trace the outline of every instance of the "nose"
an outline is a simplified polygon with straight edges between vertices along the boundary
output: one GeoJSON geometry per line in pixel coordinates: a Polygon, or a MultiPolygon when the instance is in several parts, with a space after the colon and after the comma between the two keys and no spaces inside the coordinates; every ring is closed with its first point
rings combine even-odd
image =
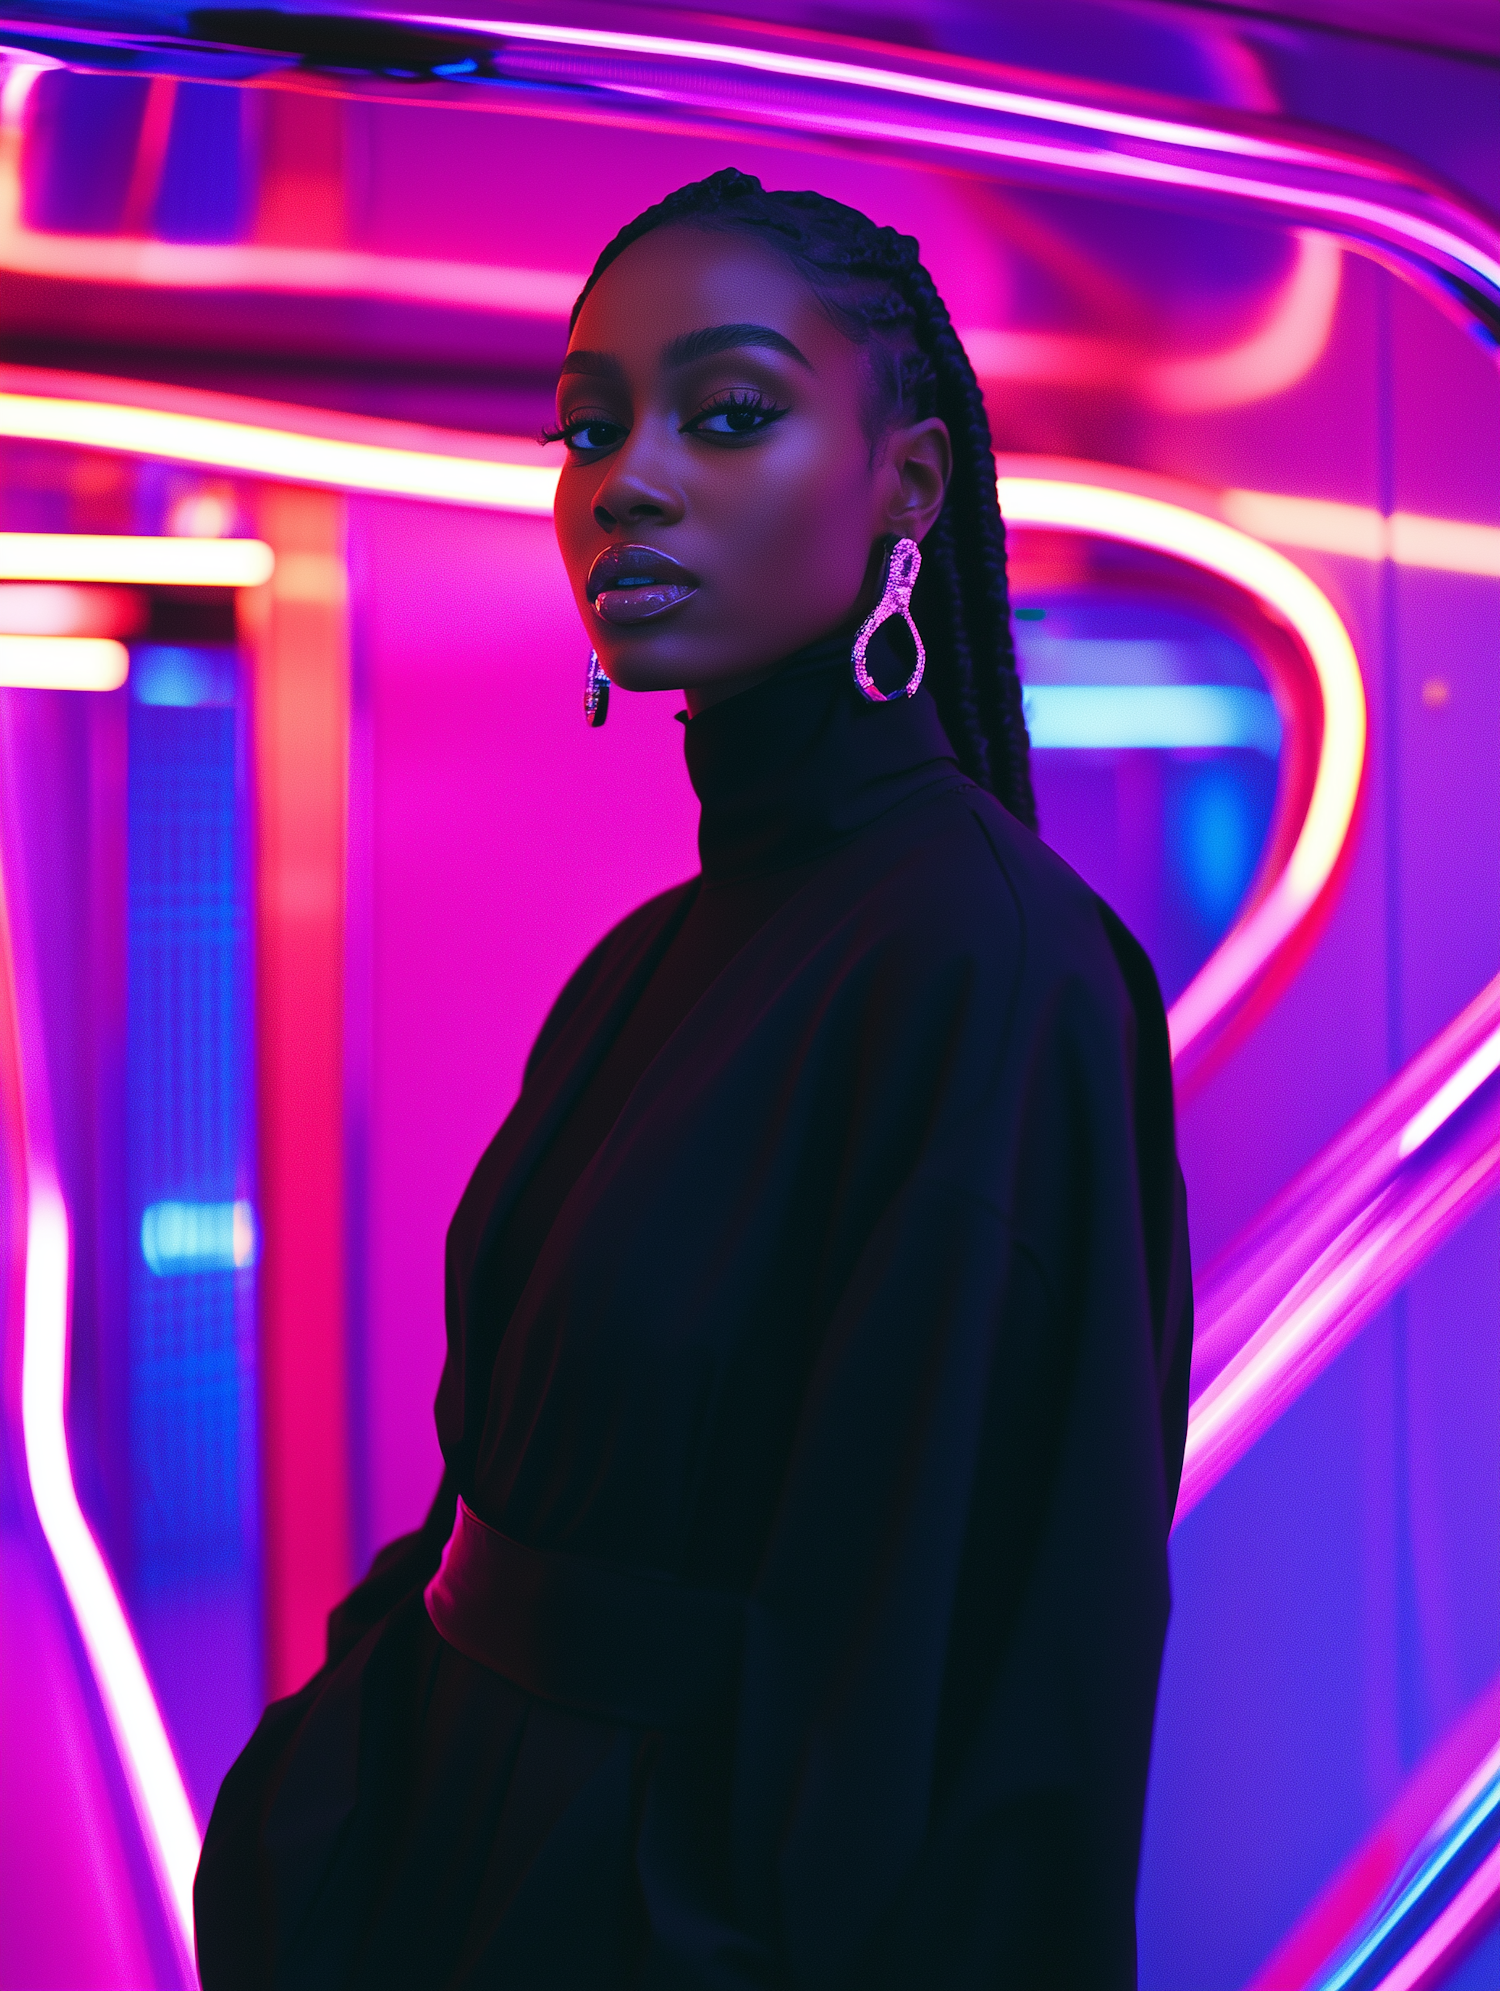
{"type": "Polygon", "coordinates": [[[593,518],[602,531],[613,532],[623,526],[671,524],[681,519],[685,510],[682,494],[675,481],[666,474],[656,439],[637,428],[607,462],[592,503],[593,518]]]}

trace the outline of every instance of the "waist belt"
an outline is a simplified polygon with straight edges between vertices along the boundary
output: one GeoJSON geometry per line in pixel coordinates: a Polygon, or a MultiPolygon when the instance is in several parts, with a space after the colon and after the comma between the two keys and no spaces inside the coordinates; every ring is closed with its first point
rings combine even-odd
{"type": "Polygon", "coordinates": [[[482,1522],[461,1499],[440,1568],[423,1593],[429,1617],[444,1641],[529,1693],[611,1721],[653,1728],[680,1728],[705,1719],[723,1705],[733,1690],[743,1638],[743,1601],[727,1593],[693,1589],[617,1566],[524,1546],[482,1522]]]}

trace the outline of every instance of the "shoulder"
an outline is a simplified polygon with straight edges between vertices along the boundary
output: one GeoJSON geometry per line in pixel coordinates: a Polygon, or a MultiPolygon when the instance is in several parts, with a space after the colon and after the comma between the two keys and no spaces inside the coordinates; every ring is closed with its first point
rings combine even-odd
{"type": "Polygon", "coordinates": [[[982,788],[966,783],[939,797],[896,855],[881,894],[893,922],[936,963],[954,954],[1044,982],[1079,976],[1117,994],[1156,983],[1148,960],[1116,916],[1062,859],[982,788]]]}
{"type": "Polygon", "coordinates": [[[626,974],[657,942],[695,893],[699,880],[695,877],[654,896],[627,914],[600,939],[568,979],[549,1012],[528,1056],[525,1075],[528,1080],[553,1041],[592,992],[626,974]]]}

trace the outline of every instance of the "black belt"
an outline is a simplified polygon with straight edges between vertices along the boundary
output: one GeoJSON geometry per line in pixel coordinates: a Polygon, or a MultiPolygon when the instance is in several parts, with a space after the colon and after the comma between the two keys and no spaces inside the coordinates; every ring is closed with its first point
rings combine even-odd
{"type": "Polygon", "coordinates": [[[734,1688],[743,1637],[743,1600],[727,1593],[692,1589],[615,1565],[526,1547],[482,1522],[461,1499],[440,1568],[423,1593],[432,1624],[447,1643],[529,1693],[612,1721],[653,1728],[680,1728],[701,1721],[723,1706],[734,1688]]]}

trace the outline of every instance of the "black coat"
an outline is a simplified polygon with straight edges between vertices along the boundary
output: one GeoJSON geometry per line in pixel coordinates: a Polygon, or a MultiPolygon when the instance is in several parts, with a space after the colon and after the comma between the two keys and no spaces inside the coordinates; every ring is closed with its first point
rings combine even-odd
{"type": "Polygon", "coordinates": [[[508,1991],[942,1990],[1017,1985],[1102,1991],[1135,1983],[1134,1896],[1152,1720],[1168,1605],[1166,1545],[1185,1432],[1191,1300],[1164,1017],[1152,969],[1118,921],[1046,847],[958,773],[929,698],[866,706],[827,647],[687,724],[689,768],[703,800],[703,874],[630,914],[577,970],[540,1034],[518,1103],[478,1167],[449,1232],[447,1360],[436,1411],[448,1471],[426,1528],[389,1548],[331,1621],[329,1665],[299,1694],[274,1706],[224,1783],[196,1888],[204,1986],[496,1986],[508,1991]],[[445,1644],[422,1606],[460,1491],[480,1518],[527,1546],[747,1599],[738,1677],[712,1720],[662,1733],[529,1691],[445,1644]]]}

